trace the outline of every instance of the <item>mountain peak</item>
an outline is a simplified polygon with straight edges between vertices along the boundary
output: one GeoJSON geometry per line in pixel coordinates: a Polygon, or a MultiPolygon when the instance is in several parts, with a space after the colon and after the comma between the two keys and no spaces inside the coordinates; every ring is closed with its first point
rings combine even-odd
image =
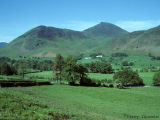
{"type": "Polygon", "coordinates": [[[115,37],[120,36],[124,34],[129,33],[127,31],[113,24],[105,22],[100,22],[100,23],[94,26],[83,31],[86,35],[93,36],[100,36],[111,37],[115,37]]]}
{"type": "Polygon", "coordinates": [[[113,24],[106,22],[101,22],[98,24],[103,25],[113,25],[113,24]]]}

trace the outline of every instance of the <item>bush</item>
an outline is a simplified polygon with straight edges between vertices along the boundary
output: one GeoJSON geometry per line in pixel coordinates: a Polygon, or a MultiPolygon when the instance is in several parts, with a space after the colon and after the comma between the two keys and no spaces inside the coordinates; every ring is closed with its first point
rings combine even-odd
{"type": "Polygon", "coordinates": [[[69,82],[69,85],[74,86],[75,86],[75,82],[69,82]]]}
{"type": "Polygon", "coordinates": [[[94,79],[93,80],[89,78],[86,78],[80,81],[80,83],[81,86],[97,86],[97,85],[94,79]]]}
{"type": "Polygon", "coordinates": [[[128,62],[127,61],[123,61],[122,64],[124,66],[129,66],[128,62]]]}
{"type": "Polygon", "coordinates": [[[116,85],[117,88],[122,89],[124,88],[124,85],[123,87],[121,83],[120,83],[116,85]]]}
{"type": "Polygon", "coordinates": [[[134,66],[134,62],[130,62],[129,65],[130,66],[134,66]]]}
{"type": "Polygon", "coordinates": [[[112,88],[115,86],[113,84],[109,84],[109,87],[112,88]]]}
{"type": "Polygon", "coordinates": [[[138,73],[133,71],[130,69],[124,69],[120,71],[115,73],[115,74],[113,78],[116,83],[122,87],[133,86],[143,86],[144,84],[143,85],[143,80],[139,77],[138,73]]]}
{"type": "Polygon", "coordinates": [[[153,85],[156,86],[160,86],[160,72],[156,73],[155,72],[153,79],[153,85]]]}
{"type": "Polygon", "coordinates": [[[104,84],[101,86],[106,87],[110,87],[108,85],[104,84]]]}

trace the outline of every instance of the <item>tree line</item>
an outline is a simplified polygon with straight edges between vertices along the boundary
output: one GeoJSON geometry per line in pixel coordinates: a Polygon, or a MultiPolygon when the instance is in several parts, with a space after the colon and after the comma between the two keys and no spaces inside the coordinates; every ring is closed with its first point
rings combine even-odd
{"type": "MultiPolygon", "coordinates": [[[[140,86],[144,85],[143,80],[139,77],[138,72],[134,72],[134,71],[128,68],[125,68],[120,70],[115,73],[110,63],[109,64],[106,60],[94,62],[83,64],[79,63],[75,57],[73,56],[69,56],[65,58],[60,54],[57,54],[54,60],[54,62],[50,60],[28,60],[20,59],[16,60],[7,58],[4,57],[0,58],[0,75],[21,75],[24,79],[24,74],[30,72],[30,69],[37,70],[43,70],[41,71],[47,70],[51,70],[53,69],[56,79],[60,84],[62,80],[67,80],[70,85],[75,85],[77,84],[87,86],[101,86],[101,83],[96,84],[96,81],[88,77],[87,74],[89,72],[94,73],[98,73],[109,74],[116,73],[114,75],[113,79],[114,81],[118,86],[116,87],[121,88],[129,86],[140,86]]],[[[159,72],[154,75],[153,80],[153,85],[156,86],[160,86],[160,72],[159,72]]]]}
{"type": "Polygon", "coordinates": [[[24,74],[33,72],[38,70],[39,71],[48,71],[52,70],[52,66],[53,62],[52,60],[43,60],[34,58],[30,59],[26,58],[13,59],[6,57],[0,57],[0,75],[22,75],[24,79],[24,74]]]}
{"type": "Polygon", "coordinates": [[[86,62],[85,67],[88,68],[88,72],[95,73],[99,73],[110,74],[114,73],[114,69],[112,68],[111,64],[106,61],[97,61],[95,62],[87,63],[86,62]]]}

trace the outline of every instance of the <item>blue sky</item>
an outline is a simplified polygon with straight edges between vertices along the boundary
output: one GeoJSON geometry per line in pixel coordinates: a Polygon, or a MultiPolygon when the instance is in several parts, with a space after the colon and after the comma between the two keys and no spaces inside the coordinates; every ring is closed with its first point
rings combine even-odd
{"type": "Polygon", "coordinates": [[[42,25],[52,26],[62,28],[66,28],[80,31],[97,24],[100,22],[107,22],[115,24],[126,30],[131,32],[133,31],[147,29],[160,25],[160,0],[0,0],[0,42],[4,41],[7,42],[11,41],[25,32],[37,26],[42,25]]]}

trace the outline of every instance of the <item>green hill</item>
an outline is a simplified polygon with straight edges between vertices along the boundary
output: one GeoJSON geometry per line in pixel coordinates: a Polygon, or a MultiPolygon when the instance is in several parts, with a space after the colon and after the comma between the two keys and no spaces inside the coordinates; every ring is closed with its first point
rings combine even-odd
{"type": "Polygon", "coordinates": [[[125,52],[131,54],[136,54],[136,55],[140,54],[147,55],[148,53],[152,53],[153,54],[158,55],[160,50],[160,26],[147,30],[141,31],[136,31],[113,39],[101,46],[100,48],[104,53],[119,52],[125,52]]]}
{"type": "Polygon", "coordinates": [[[127,33],[127,32],[114,25],[107,23],[101,23],[93,27],[81,32],[67,29],[62,29],[53,27],[41,26],[36,27],[20,36],[2,48],[0,48],[0,56],[27,56],[48,57],[52,57],[56,55],[56,53],[62,53],[60,54],[66,55],[70,54],[75,55],[82,53],[89,53],[93,51],[96,46],[98,46],[104,42],[108,41],[111,37],[113,37],[127,33]],[[88,32],[87,31],[92,29],[94,28],[95,31],[97,31],[98,36],[94,38],[94,34],[88,34],[88,32]],[[98,38],[101,37],[101,39],[98,38]]]}
{"type": "Polygon", "coordinates": [[[79,52],[87,47],[91,47],[89,46],[81,46],[82,43],[86,41],[88,41],[89,38],[82,33],[81,32],[65,29],[61,29],[53,27],[39,26],[35,28],[34,28],[31,30],[22,35],[17,38],[1,49],[0,50],[0,54],[4,56],[20,56],[18,55],[26,56],[51,57],[55,56],[56,53],[69,54],[75,54],[79,52]],[[77,47],[77,51],[76,49],[77,47]]]}

